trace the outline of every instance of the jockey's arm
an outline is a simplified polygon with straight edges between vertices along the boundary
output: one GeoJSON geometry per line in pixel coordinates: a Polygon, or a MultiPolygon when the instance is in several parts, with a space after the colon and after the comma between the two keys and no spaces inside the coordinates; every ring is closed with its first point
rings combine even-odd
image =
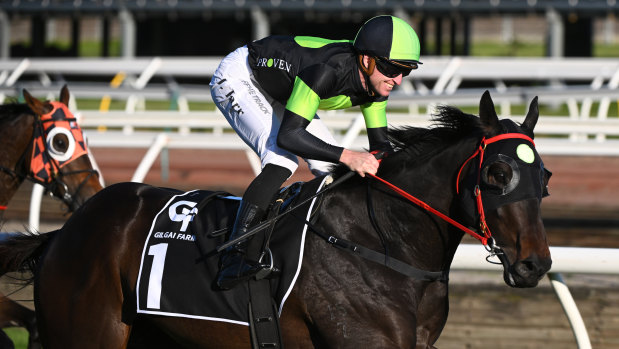
{"type": "Polygon", "coordinates": [[[373,102],[361,105],[361,110],[365,121],[370,149],[370,151],[383,151],[389,153],[394,151],[388,139],[387,134],[388,126],[387,128],[386,109],[387,100],[383,100],[385,101],[373,102]]]}
{"type": "Polygon", "coordinates": [[[287,110],[284,115],[277,139],[278,146],[291,152],[301,157],[337,163],[342,162],[352,170],[363,176],[367,173],[375,174],[378,168],[379,163],[373,155],[367,152],[358,152],[331,145],[310,134],[306,129],[310,121],[287,110]]]}

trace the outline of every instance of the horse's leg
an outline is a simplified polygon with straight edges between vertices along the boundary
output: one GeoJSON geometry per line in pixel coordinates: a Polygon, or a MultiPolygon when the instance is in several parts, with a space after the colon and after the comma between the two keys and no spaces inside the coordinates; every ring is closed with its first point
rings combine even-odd
{"type": "Polygon", "coordinates": [[[28,349],[40,348],[38,330],[36,324],[36,319],[35,312],[0,294],[0,327],[13,326],[17,325],[26,328],[29,334],[29,342],[28,349]]]}
{"type": "Polygon", "coordinates": [[[140,317],[133,322],[127,348],[130,349],[172,349],[179,348],[179,344],[177,343],[163,331],[158,328],[146,317],[140,317]]]}
{"type": "Polygon", "coordinates": [[[429,284],[424,290],[418,309],[417,342],[416,349],[428,349],[435,348],[433,345],[438,339],[446,323],[449,308],[448,299],[448,288],[446,282],[436,281],[429,284]]]}
{"type": "Polygon", "coordinates": [[[0,295],[0,327],[15,326],[19,326],[29,328],[35,324],[36,319],[34,311],[29,309],[2,295],[0,295]]]}
{"type": "Polygon", "coordinates": [[[0,330],[0,348],[5,349],[14,349],[14,344],[12,340],[10,338],[4,331],[0,330]]]}
{"type": "Polygon", "coordinates": [[[293,292],[287,301],[282,313],[280,320],[280,323],[284,345],[285,348],[290,349],[313,348],[314,346],[311,339],[310,331],[308,327],[309,317],[301,301],[295,296],[295,292],[293,292]]]}

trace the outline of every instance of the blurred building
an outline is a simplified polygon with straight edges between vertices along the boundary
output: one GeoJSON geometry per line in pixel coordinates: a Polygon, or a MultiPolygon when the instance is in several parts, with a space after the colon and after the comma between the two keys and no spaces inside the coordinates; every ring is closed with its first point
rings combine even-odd
{"type": "Polygon", "coordinates": [[[128,57],[139,56],[222,56],[248,41],[272,34],[312,35],[336,39],[353,38],[360,25],[367,19],[377,14],[394,14],[410,22],[420,35],[423,55],[469,55],[472,37],[507,41],[516,39],[521,41],[536,40],[545,42],[549,56],[591,56],[593,40],[614,42],[618,30],[615,21],[619,8],[615,0],[337,0],[28,0],[0,0],[0,58],[19,57],[79,56],[79,42],[90,41],[97,43],[100,56],[120,55],[128,57]]]}

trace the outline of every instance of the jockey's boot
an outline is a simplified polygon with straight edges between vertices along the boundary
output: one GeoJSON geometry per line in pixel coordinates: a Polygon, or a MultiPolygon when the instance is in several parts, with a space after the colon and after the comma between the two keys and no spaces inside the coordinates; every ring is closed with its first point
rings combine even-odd
{"type": "MultiPolygon", "coordinates": [[[[251,278],[262,270],[270,267],[268,265],[247,259],[246,255],[250,237],[225,249],[221,257],[221,264],[217,279],[217,286],[223,290],[228,290],[240,283],[251,278]]],[[[232,231],[229,238],[229,241],[245,234],[252,226],[256,225],[265,214],[264,210],[255,205],[245,201],[241,201],[232,231]]]]}

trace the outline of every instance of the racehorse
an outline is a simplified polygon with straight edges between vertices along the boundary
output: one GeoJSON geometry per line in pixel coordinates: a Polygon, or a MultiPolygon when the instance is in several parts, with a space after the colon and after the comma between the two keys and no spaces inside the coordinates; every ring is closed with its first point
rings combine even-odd
{"type": "MultiPolygon", "coordinates": [[[[42,102],[32,97],[28,91],[24,90],[25,105],[16,103],[0,105],[0,219],[10,200],[24,180],[30,180],[43,185],[48,193],[61,200],[67,207],[68,211],[73,211],[90,197],[102,189],[98,176],[89,159],[82,133],[74,117],[68,110],[69,90],[65,85],[61,91],[60,102],[42,102]]],[[[30,349],[39,347],[35,316],[33,311],[0,294],[0,327],[15,326],[25,327],[30,334],[29,345],[30,349]]]]}
{"type": "Polygon", "coordinates": [[[22,91],[27,104],[12,103],[0,106],[0,215],[6,209],[6,205],[25,179],[43,185],[48,193],[62,201],[71,212],[102,188],[99,178],[99,174],[92,166],[82,132],[73,115],[68,109],[69,91],[66,85],[61,89],[60,101],[40,101],[32,96],[27,90],[22,91]]]}
{"type": "MultiPolygon", "coordinates": [[[[280,317],[283,341],[286,348],[433,348],[447,320],[448,310],[448,273],[454,254],[465,232],[475,237],[503,264],[503,279],[511,287],[534,287],[550,268],[551,260],[540,208],[550,175],[535,149],[533,131],[538,118],[537,98],[533,99],[523,124],[497,117],[490,95],[487,91],[481,98],[479,117],[445,106],[440,107],[433,128],[405,127],[391,130],[389,136],[396,150],[383,158],[377,176],[353,177],[321,192],[311,218],[311,227],[304,239],[302,264],[280,317]],[[382,257],[377,259],[365,258],[362,252],[370,250],[382,257]]],[[[250,348],[250,333],[246,326],[220,321],[210,321],[135,313],[140,255],[154,218],[178,191],[135,183],[123,183],[110,186],[98,193],[75,212],[61,229],[37,236],[16,237],[0,245],[0,273],[27,267],[34,271],[36,309],[44,348],[126,348],[133,321],[147,321],[175,339],[181,346],[195,348],[250,348]]],[[[275,226],[270,244],[275,245],[295,233],[285,231],[297,217],[283,214],[275,226]]],[[[199,213],[212,217],[234,211],[236,207],[229,201],[217,201],[200,209],[199,213]]],[[[345,178],[346,169],[340,166],[333,171],[332,178],[345,178]]]]}

